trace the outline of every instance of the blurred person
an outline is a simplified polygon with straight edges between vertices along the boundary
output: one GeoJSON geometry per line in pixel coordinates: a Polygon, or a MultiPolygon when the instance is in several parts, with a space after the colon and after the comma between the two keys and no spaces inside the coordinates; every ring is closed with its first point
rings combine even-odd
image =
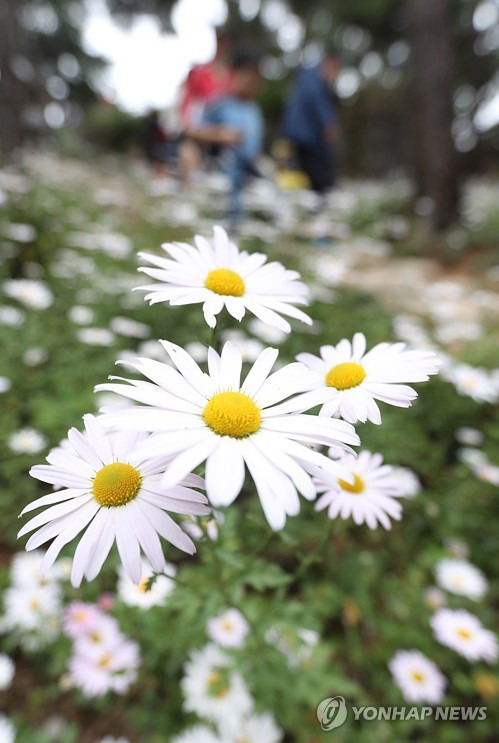
{"type": "Polygon", "coordinates": [[[188,130],[188,135],[197,142],[215,145],[220,148],[218,159],[221,171],[227,175],[230,183],[229,221],[231,229],[235,229],[243,213],[242,198],[242,190],[249,176],[261,176],[257,166],[257,159],[263,148],[264,123],[261,110],[256,100],[261,90],[262,79],[259,67],[259,56],[249,52],[240,52],[233,62],[233,71],[232,93],[208,107],[203,117],[201,124],[188,130]]]}
{"type": "MultiPolygon", "coordinates": [[[[185,82],[182,87],[179,109],[180,127],[184,133],[201,123],[206,108],[216,100],[230,94],[232,87],[233,74],[230,63],[232,43],[232,36],[226,31],[217,31],[217,43],[215,55],[211,61],[205,64],[195,66],[190,71],[185,82]]],[[[194,171],[200,167],[202,155],[199,145],[187,136],[182,139],[179,148],[179,173],[182,183],[186,184],[190,179],[194,171]]]]}
{"type": "Polygon", "coordinates": [[[308,177],[312,190],[322,195],[335,184],[335,145],[339,137],[336,106],[333,90],[333,86],[341,69],[341,65],[338,55],[330,49],[316,66],[309,68],[302,68],[298,74],[285,108],[282,125],[282,135],[293,143],[299,166],[308,177]]]}
{"type": "Polygon", "coordinates": [[[176,146],[175,145],[175,138],[171,136],[165,125],[160,111],[153,109],[147,115],[144,121],[143,132],[143,148],[145,156],[151,165],[155,175],[162,176],[167,174],[168,170],[167,166],[174,159],[176,146]]]}

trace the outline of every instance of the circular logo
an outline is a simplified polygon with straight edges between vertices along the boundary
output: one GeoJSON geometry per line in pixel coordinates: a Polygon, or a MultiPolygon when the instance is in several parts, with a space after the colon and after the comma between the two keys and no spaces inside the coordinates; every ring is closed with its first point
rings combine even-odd
{"type": "Polygon", "coordinates": [[[337,696],[332,698],[327,698],[321,701],[317,708],[316,714],[321,726],[322,730],[329,731],[342,725],[345,721],[347,717],[347,709],[345,699],[341,696],[337,696]]]}

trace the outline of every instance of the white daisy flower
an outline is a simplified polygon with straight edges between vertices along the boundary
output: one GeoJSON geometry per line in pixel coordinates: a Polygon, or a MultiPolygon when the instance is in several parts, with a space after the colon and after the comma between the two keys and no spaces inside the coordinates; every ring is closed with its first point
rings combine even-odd
{"type": "Polygon", "coordinates": [[[226,611],[222,614],[208,620],[206,630],[208,637],[217,644],[224,647],[240,648],[244,646],[246,636],[250,630],[249,625],[241,612],[237,609],[231,608],[226,611]]]}
{"type": "Polygon", "coordinates": [[[114,434],[104,430],[101,419],[87,414],[84,418],[86,433],[82,434],[74,428],[68,432],[67,449],[59,447],[47,456],[48,465],[38,465],[29,470],[32,476],[42,481],[60,485],[65,488],[37,499],[24,509],[23,514],[44,506],[51,506],[27,523],[19,532],[19,536],[36,530],[27,542],[26,550],[34,549],[54,538],[43,559],[42,572],[52,565],[62,548],[84,530],[74,556],[71,578],[73,586],[79,586],[83,577],[92,580],[99,572],[115,540],[125,571],[133,582],[139,583],[142,575],[141,550],[145,553],[156,571],[162,573],[166,566],[158,535],[189,554],[195,553],[194,543],[165,511],[190,515],[203,515],[209,513],[205,497],[190,487],[202,487],[202,480],[195,475],[179,478],[175,486],[166,490],[159,482],[168,462],[166,458],[153,460],[136,452],[146,437],[139,434],[114,434]]]}
{"type": "Polygon", "coordinates": [[[167,563],[162,574],[157,575],[151,586],[149,588],[150,580],[155,573],[152,567],[146,560],[142,560],[142,571],[140,583],[136,584],[130,580],[123,568],[120,569],[117,590],[118,596],[122,602],[130,606],[134,606],[146,610],[154,606],[163,605],[168,595],[173,591],[175,584],[171,577],[176,575],[177,570],[174,565],[167,563]]]}
{"type": "Polygon", "coordinates": [[[128,384],[102,384],[95,389],[119,393],[146,405],[105,413],[105,423],[118,428],[156,432],[146,444],[151,457],[167,451],[174,457],[162,480],[164,487],[172,486],[206,459],[206,484],[208,497],[214,507],[230,505],[241,491],[245,476],[245,464],[254,482],[267,520],[273,529],[282,529],[287,515],[297,515],[300,506],[297,491],[310,500],[315,499],[316,491],[309,473],[313,466],[324,467],[338,476],[349,477],[345,468],[301,443],[335,445],[348,450],[348,444],[358,445],[359,440],[351,424],[301,413],[323,401],[323,389],[301,394],[310,389],[310,373],[301,363],[288,364],[269,376],[278,355],[278,350],[268,348],[262,352],[241,385],[242,358],[240,349],[230,342],[226,343],[220,356],[210,347],[208,359],[209,374],[204,373],[182,348],[166,341],[160,341],[177,368],[144,358],[130,365],[152,381],[122,380],[128,384]]]}
{"type": "Polygon", "coordinates": [[[366,353],[366,339],[363,333],[355,333],[352,343],[346,339],[341,340],[336,346],[321,346],[320,357],[307,353],[298,354],[297,359],[305,364],[315,373],[317,386],[327,388],[330,393],[321,411],[321,415],[329,416],[338,414],[344,419],[352,423],[370,421],[376,424],[381,424],[381,415],[376,400],[399,407],[409,407],[417,396],[416,392],[404,383],[410,383],[427,381],[430,375],[437,373],[437,358],[435,353],[431,351],[405,350],[405,343],[379,343],[366,353]]]}
{"type": "Polygon", "coordinates": [[[184,696],[184,708],[207,720],[215,722],[236,722],[252,710],[252,699],[243,678],[230,668],[230,660],[217,646],[207,645],[202,650],[194,650],[185,668],[185,675],[181,682],[182,689],[184,696]]]}
{"type": "Polygon", "coordinates": [[[465,610],[440,609],[435,613],[430,622],[432,629],[437,640],[442,644],[451,648],[470,661],[486,660],[488,662],[495,662],[499,656],[499,648],[496,636],[491,631],[484,628],[479,619],[465,610]]]}
{"type": "Polygon", "coordinates": [[[311,325],[311,319],[294,305],[308,305],[308,289],[299,279],[298,272],[286,270],[279,262],[266,263],[268,257],[263,254],[239,251],[221,227],[215,226],[212,242],[201,236],[195,236],[196,247],[183,243],[162,244],[162,248],[171,257],[165,258],[146,253],[139,253],[139,257],[149,262],[155,268],[143,267],[138,269],[159,282],[139,288],[149,292],[145,298],[152,304],[159,302],[168,302],[173,306],[202,303],[204,316],[208,325],[213,328],[216,324],[216,317],[225,306],[231,316],[240,322],[247,310],[264,322],[286,332],[291,330],[289,323],[280,316],[283,314],[311,325]]]}
{"type": "Polygon", "coordinates": [[[222,721],[220,727],[222,735],[223,743],[279,743],[283,737],[283,732],[278,728],[274,719],[270,713],[267,712],[259,715],[254,714],[239,721],[235,724],[226,724],[222,721]]]}
{"type": "Polygon", "coordinates": [[[405,700],[409,702],[419,703],[423,702],[435,705],[441,703],[447,682],[445,677],[434,662],[417,650],[399,650],[391,660],[388,665],[395,683],[400,689],[405,700]]]}
{"type": "Polygon", "coordinates": [[[15,672],[15,665],[10,657],[0,652],[0,691],[7,689],[10,685],[14,676],[15,672]]]}
{"type": "Polygon", "coordinates": [[[487,582],[482,572],[466,560],[444,558],[437,564],[435,569],[437,582],[440,587],[452,593],[477,600],[483,597],[487,589],[487,582]]]}
{"type": "Polygon", "coordinates": [[[352,517],[356,524],[366,523],[373,530],[379,523],[386,529],[391,529],[390,518],[400,521],[402,508],[398,499],[402,494],[399,478],[393,476],[393,468],[383,464],[383,456],[364,450],[359,453],[357,458],[348,453],[341,456],[337,461],[350,472],[354,479],[353,484],[340,478],[335,478],[323,471],[316,477],[317,491],[323,494],[316,503],[316,510],[328,509],[328,516],[332,519],[339,517],[345,519],[352,517]]]}

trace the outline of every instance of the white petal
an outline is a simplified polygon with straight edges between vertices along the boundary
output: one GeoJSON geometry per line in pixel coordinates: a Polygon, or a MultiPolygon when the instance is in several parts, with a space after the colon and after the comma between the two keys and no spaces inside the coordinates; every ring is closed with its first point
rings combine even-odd
{"type": "Polygon", "coordinates": [[[191,538],[166,514],[161,510],[147,503],[143,503],[143,509],[145,514],[150,522],[154,527],[157,533],[179,549],[189,554],[193,554],[197,551],[195,545],[191,538]]]}
{"type": "Polygon", "coordinates": [[[71,574],[71,582],[74,587],[79,587],[87,568],[89,562],[98,544],[99,540],[107,519],[106,509],[100,508],[95,517],[86,530],[79,542],[74,556],[71,574]]]}
{"type": "Polygon", "coordinates": [[[125,507],[113,509],[116,533],[116,541],[120,558],[124,568],[125,572],[134,584],[139,584],[142,576],[142,566],[139,543],[134,529],[133,520],[130,516],[129,510],[125,507]]]}
{"type": "Polygon", "coordinates": [[[60,534],[56,537],[46,552],[42,562],[41,569],[42,573],[48,571],[58,556],[62,548],[76,537],[87,525],[98,511],[94,503],[88,503],[79,510],[77,518],[72,518],[65,527],[61,530],[60,534]]]}
{"type": "Polygon", "coordinates": [[[242,366],[242,356],[240,348],[234,343],[227,341],[224,346],[221,353],[220,376],[220,385],[222,390],[239,390],[240,386],[240,377],[242,366]]]}
{"type": "Polygon", "coordinates": [[[245,379],[240,391],[254,398],[258,392],[270,373],[279,355],[279,350],[272,348],[266,348],[257,358],[245,379]]]}
{"type": "Polygon", "coordinates": [[[180,454],[176,457],[166,471],[161,481],[162,485],[166,488],[176,485],[211,454],[217,445],[219,439],[216,435],[212,434],[196,445],[180,454]]]}
{"type": "Polygon", "coordinates": [[[207,493],[211,503],[215,506],[227,506],[231,504],[240,492],[244,483],[245,471],[241,446],[241,442],[228,436],[221,437],[216,447],[207,460],[205,476],[206,480],[207,493]]]}

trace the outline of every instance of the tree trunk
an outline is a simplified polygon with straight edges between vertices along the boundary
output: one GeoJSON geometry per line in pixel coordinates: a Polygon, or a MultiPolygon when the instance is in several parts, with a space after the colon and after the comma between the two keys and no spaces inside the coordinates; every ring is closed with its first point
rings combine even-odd
{"type": "Polygon", "coordinates": [[[457,155],[451,135],[451,128],[453,116],[452,102],[453,90],[453,63],[450,0],[408,0],[412,56],[413,100],[413,111],[416,145],[416,174],[420,191],[431,198],[434,204],[433,227],[438,230],[446,228],[456,220],[458,195],[457,170],[457,155]]]}
{"type": "Polygon", "coordinates": [[[0,155],[2,159],[10,157],[18,146],[22,143],[24,134],[23,119],[23,112],[29,96],[28,86],[17,78],[13,72],[13,68],[16,56],[22,55],[27,56],[28,41],[26,31],[19,25],[16,12],[23,6],[16,0],[1,0],[0,5],[0,155]]]}

